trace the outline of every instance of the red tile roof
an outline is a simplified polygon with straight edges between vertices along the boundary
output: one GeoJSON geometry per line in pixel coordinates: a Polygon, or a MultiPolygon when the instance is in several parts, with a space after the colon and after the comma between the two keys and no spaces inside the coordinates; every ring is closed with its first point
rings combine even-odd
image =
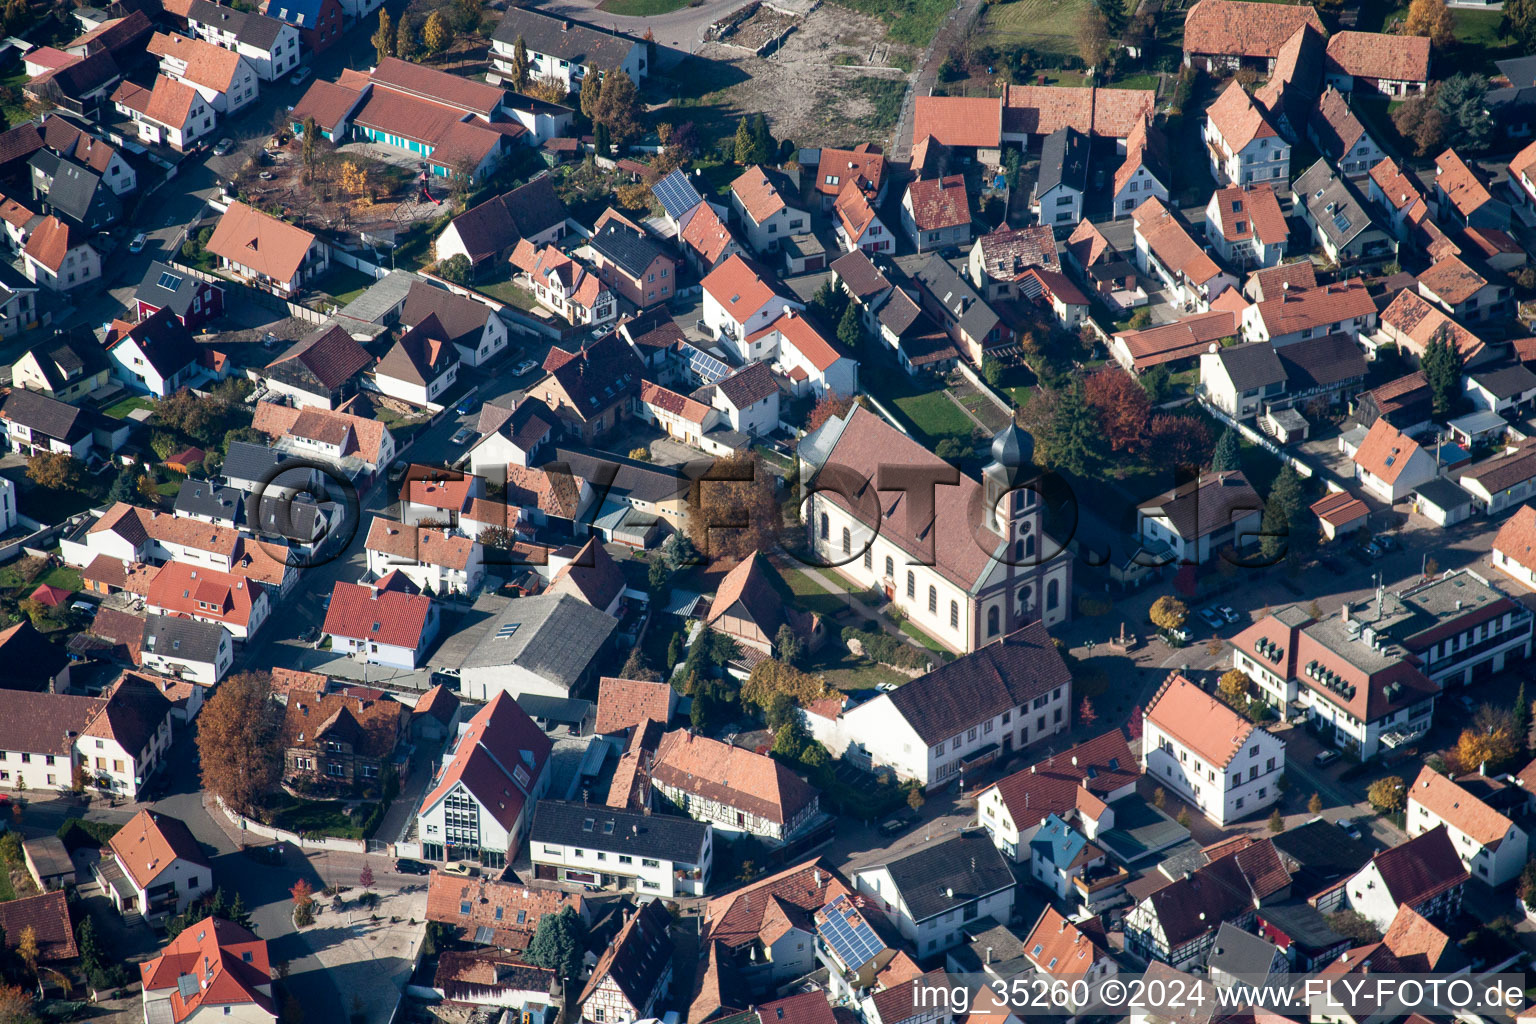
{"type": "Polygon", "coordinates": [[[670,683],[635,680],[616,677],[602,677],[600,681],[596,715],[595,732],[601,736],[626,731],[648,719],[666,726],[676,699],[670,683]]]}
{"type": "Polygon", "coordinates": [[[1421,286],[1434,294],[1437,298],[1451,305],[1458,305],[1469,299],[1489,283],[1482,275],[1454,255],[1440,259],[1419,275],[1418,280],[1421,286]]]}
{"type": "Polygon", "coordinates": [[[1144,715],[1146,722],[1175,739],[1214,767],[1223,768],[1242,750],[1256,728],[1251,722],[1183,676],[1175,673],[1163,685],[1147,706],[1144,715]]]}
{"type": "Polygon", "coordinates": [[[1509,817],[1495,809],[1470,791],[1426,765],[1414,780],[1406,796],[1409,805],[1418,804],[1442,823],[1469,837],[1473,842],[1494,850],[1510,835],[1513,823],[1509,817]]]}
{"type": "Polygon", "coordinates": [[[1492,196],[1479,173],[1470,166],[1452,149],[1448,149],[1436,158],[1436,187],[1446,194],[1448,200],[1465,219],[1491,200],[1492,196]]]}
{"type": "Polygon", "coordinates": [[[1180,274],[1192,284],[1201,285],[1219,275],[1220,269],[1188,232],[1183,225],[1160,200],[1154,197],[1146,200],[1132,213],[1134,229],[1144,240],[1158,260],[1173,273],[1180,274]]]}
{"type": "Polygon", "coordinates": [[[657,749],[651,773],[657,784],[710,800],[781,825],[787,825],[818,796],[816,791],[786,766],[772,757],[680,729],[665,735],[657,749]]]}
{"type": "Polygon", "coordinates": [[[382,590],[375,594],[371,588],[355,583],[337,582],[333,588],[331,604],[326,615],[323,630],[327,635],[352,639],[360,639],[415,650],[421,645],[432,603],[425,595],[382,590]]]}
{"type": "Polygon", "coordinates": [[[748,344],[776,331],[819,370],[825,372],[843,357],[837,346],[822,335],[804,314],[792,309],[788,309],[765,328],[746,337],[748,344]]]}
{"type": "Polygon", "coordinates": [[[518,705],[510,693],[502,691],[475,714],[454,742],[451,759],[440,769],[420,807],[424,814],[461,783],[496,821],[508,830],[516,823],[548,761],[552,742],[518,705]]]}
{"type": "Polygon", "coordinates": [[[1377,419],[1357,450],[1353,460],[1358,467],[1389,484],[1394,483],[1414,455],[1421,450],[1416,442],[1395,428],[1383,417],[1377,419]]]}
{"type": "Polygon", "coordinates": [[[204,1007],[252,1005],[274,1019],[278,1013],[272,999],[261,990],[272,986],[271,966],[266,943],[244,928],[229,921],[210,917],[187,927],[155,959],[139,965],[145,993],[167,993],[173,1021],[179,1024],[204,1007]],[[184,993],[179,982],[187,974],[199,980],[184,993]]]}
{"type": "Polygon", "coordinates": [[[1076,806],[1080,789],[1103,797],[1134,782],[1140,777],[1140,769],[1122,731],[1117,728],[1092,738],[1058,754],[1054,754],[1001,779],[987,789],[995,788],[1015,821],[1024,822],[1053,813],[1063,816],[1076,806]]]}
{"type": "Polygon", "coordinates": [[[479,928],[491,928],[491,944],[503,949],[521,951],[528,946],[543,915],[559,913],[568,907],[585,920],[586,910],[581,895],[545,888],[531,888],[520,883],[481,878],[468,879],[434,870],[428,882],[426,920],[458,928],[462,941],[473,942],[479,928]]]}
{"type": "Polygon", "coordinates": [[[206,247],[209,252],[282,283],[286,283],[296,276],[315,239],[311,233],[239,202],[232,202],[219,221],[206,247]]]}
{"type": "Polygon", "coordinates": [[[805,861],[709,901],[704,911],[704,925],[708,943],[720,942],[732,950],[740,949],[759,939],[770,916],[787,915],[807,932],[814,932],[814,913],[838,897],[851,893],[851,889],[837,873],[818,858],[805,861]]]}
{"type": "Polygon", "coordinates": [[[1377,310],[1366,285],[1357,278],[1346,282],[1307,289],[1286,289],[1273,298],[1268,298],[1256,304],[1257,316],[1272,339],[1310,329],[1328,329],[1331,325],[1359,317],[1368,317],[1377,310]]]}
{"type": "Polygon", "coordinates": [[[913,136],[914,144],[929,135],[942,145],[953,147],[995,148],[1001,143],[1002,105],[998,98],[918,96],[915,100],[913,136]]]}
{"type": "Polygon", "coordinates": [[[1486,347],[1482,340],[1414,291],[1404,288],[1380,314],[1380,323],[1387,329],[1400,335],[1399,345],[1412,354],[1421,354],[1431,341],[1441,334],[1446,332],[1463,361],[1472,359],[1486,347]]]}
{"type": "Polygon", "coordinates": [[[1009,85],[1003,90],[1002,129],[1009,134],[1049,135],[1063,127],[1072,127],[1085,134],[1126,139],[1155,109],[1155,92],[1150,90],[1087,88],[1052,86],[1009,85]]]}
{"type": "Polygon", "coordinates": [[[815,188],[818,192],[830,196],[837,196],[844,186],[851,182],[861,189],[878,193],[882,185],[885,171],[885,159],[879,147],[868,143],[862,143],[851,150],[830,148],[823,148],[820,152],[815,188]],[[830,184],[828,178],[837,178],[837,184],[830,184]]]}
{"type": "Polygon", "coordinates": [[[1329,38],[1326,49],[1326,59],[1329,70],[1336,69],[1352,76],[1389,81],[1428,82],[1430,60],[1430,38],[1420,36],[1352,31],[1339,31],[1329,38]]]}
{"type": "Polygon", "coordinates": [[[965,180],[961,174],[943,178],[915,181],[908,187],[908,197],[914,222],[920,231],[936,231],[969,224],[971,220],[965,180]]]}
{"type": "Polygon", "coordinates": [[[1288,236],[1289,230],[1272,186],[1268,184],[1256,184],[1247,186],[1230,186],[1215,191],[1213,199],[1223,236],[1227,241],[1237,241],[1255,238],[1267,245],[1283,244],[1288,236]]]}
{"type": "Polygon", "coordinates": [[[1262,111],[1238,82],[1234,80],[1207,109],[1207,118],[1220,134],[1221,138],[1233,153],[1240,151],[1256,139],[1277,137],[1278,133],[1265,117],[1262,111]]]}
{"type": "Polygon", "coordinates": [[[733,254],[701,280],[702,287],[739,323],[743,323],[776,296],[782,295],[777,279],[769,272],[739,255],[733,254]]]}
{"type": "Polygon", "coordinates": [[[56,274],[60,271],[66,255],[71,248],[80,243],[72,242],[69,227],[50,214],[39,222],[25,244],[24,251],[27,256],[56,274]]]}
{"type": "Polygon", "coordinates": [[[224,572],[208,567],[173,561],[163,565],[150,587],[145,603],[175,617],[204,619],[248,629],[259,587],[247,577],[224,572]]]}
{"type": "Polygon", "coordinates": [[[1416,908],[1444,892],[1467,882],[1469,877],[1457,853],[1447,830],[1441,825],[1403,843],[1374,854],[1371,862],[1381,874],[1389,896],[1398,904],[1416,908]]]}
{"type": "Polygon", "coordinates": [[[13,954],[25,929],[31,928],[36,938],[39,950],[38,963],[53,963],[75,959],[79,955],[65,892],[57,890],[41,894],[0,903],[0,928],[5,936],[5,944],[13,954]]]}
{"type": "Polygon", "coordinates": [[[1335,491],[1310,505],[1309,509],[1321,520],[1337,528],[1369,515],[1369,508],[1364,502],[1345,491],[1335,491]]]}
{"type": "Polygon", "coordinates": [[[150,888],[162,874],[178,860],[204,868],[211,867],[186,824],[180,820],[145,809],[140,811],[109,839],[109,847],[126,874],[142,889],[150,888]]]}
{"type": "Polygon", "coordinates": [[[787,203],[772,179],[760,166],[754,165],[749,167],[731,183],[731,189],[748,216],[759,225],[787,207],[787,203]]]}
{"type": "Polygon", "coordinates": [[[1158,364],[1198,356],[1213,342],[1236,335],[1238,319],[1231,311],[1215,310],[1206,313],[1192,315],[1176,322],[1144,329],[1123,331],[1114,335],[1115,339],[1122,342],[1131,355],[1135,369],[1139,372],[1158,364]]]}
{"type": "Polygon", "coordinates": [[[1200,0],[1186,13],[1183,47],[1186,53],[1247,57],[1275,58],[1287,40],[1304,25],[1309,25],[1320,33],[1325,31],[1315,9],[1310,5],[1293,6],[1236,0],[1200,0]]]}
{"type": "Polygon", "coordinates": [[[1529,571],[1536,572],[1536,509],[1529,505],[1522,505],[1500,528],[1491,546],[1492,550],[1529,571]]]}

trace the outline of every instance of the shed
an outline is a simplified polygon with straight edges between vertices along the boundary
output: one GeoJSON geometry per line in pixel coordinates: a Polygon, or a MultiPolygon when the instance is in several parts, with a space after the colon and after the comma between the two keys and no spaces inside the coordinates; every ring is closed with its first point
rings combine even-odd
{"type": "Polygon", "coordinates": [[[1318,518],[1324,535],[1331,541],[1342,535],[1359,529],[1367,523],[1370,509],[1365,502],[1346,491],[1335,491],[1311,505],[1310,509],[1318,518]]]}
{"type": "Polygon", "coordinates": [[[1473,447],[1486,440],[1498,440],[1509,427],[1508,422],[1497,413],[1484,409],[1450,420],[1447,424],[1453,438],[1467,447],[1473,447]]]}
{"type": "Polygon", "coordinates": [[[190,473],[192,468],[200,467],[206,458],[206,452],[196,447],[189,447],[167,458],[164,464],[167,468],[185,475],[190,473]]]}
{"type": "Polygon", "coordinates": [[[76,883],[76,873],[74,864],[63,842],[58,837],[50,835],[24,841],[22,845],[24,859],[28,872],[41,890],[53,891],[76,883]]]}
{"type": "Polygon", "coordinates": [[[61,607],[68,601],[71,591],[47,584],[41,584],[29,594],[29,599],[33,600],[46,607],[61,607]]]}
{"type": "Polygon", "coordinates": [[[1442,527],[1451,526],[1468,518],[1471,513],[1471,496],[1462,488],[1443,478],[1436,478],[1421,485],[1413,491],[1413,511],[1442,527]]]}

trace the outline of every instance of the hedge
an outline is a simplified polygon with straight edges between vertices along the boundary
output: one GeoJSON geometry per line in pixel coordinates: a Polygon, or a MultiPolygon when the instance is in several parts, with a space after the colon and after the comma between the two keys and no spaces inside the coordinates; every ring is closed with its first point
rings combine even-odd
{"type": "Polygon", "coordinates": [[[56,835],[71,853],[84,846],[99,848],[105,845],[120,829],[120,825],[77,818],[69,818],[57,830],[56,835]]]}

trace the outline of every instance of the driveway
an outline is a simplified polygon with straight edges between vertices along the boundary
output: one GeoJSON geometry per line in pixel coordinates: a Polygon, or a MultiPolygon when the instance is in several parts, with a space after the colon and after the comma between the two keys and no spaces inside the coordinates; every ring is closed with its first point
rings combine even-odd
{"type": "Polygon", "coordinates": [[[611,13],[601,9],[601,0],[550,0],[538,8],[545,13],[565,15],[605,28],[611,27],[642,38],[649,30],[656,42],[672,51],[658,53],[658,65],[668,67],[678,62],[684,55],[696,52],[708,27],[746,4],[750,0],[705,0],[697,6],[685,6],[676,11],[650,16],[634,16],[611,13]]]}

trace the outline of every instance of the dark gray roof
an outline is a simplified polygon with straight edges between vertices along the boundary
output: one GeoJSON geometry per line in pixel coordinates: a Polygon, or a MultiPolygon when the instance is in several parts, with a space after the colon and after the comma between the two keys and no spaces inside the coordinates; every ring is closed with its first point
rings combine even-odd
{"type": "Polygon", "coordinates": [[[301,497],[288,500],[275,495],[264,495],[256,512],[247,509],[247,522],[258,535],[307,542],[320,536],[322,525],[325,520],[325,513],[314,503],[301,497]]]}
{"type": "Polygon", "coordinates": [[[520,238],[539,234],[564,221],[568,215],[567,209],[554,190],[552,176],[544,173],[511,192],[491,198],[454,218],[452,224],[473,261],[485,258],[515,245],[520,238]]]}
{"type": "Polygon", "coordinates": [[[449,342],[472,349],[477,348],[486,325],[495,314],[492,308],[476,300],[418,280],[413,282],[408,292],[401,315],[401,324],[413,328],[430,316],[435,316],[449,342]]]}
{"type": "Polygon", "coordinates": [[[958,322],[962,330],[973,339],[984,339],[999,322],[999,317],[952,265],[940,255],[936,254],[914,275],[914,280],[944,308],[950,318],[958,322]]]}
{"type": "Polygon", "coordinates": [[[655,259],[666,255],[661,247],[645,235],[616,222],[610,221],[591,237],[590,244],[595,251],[633,278],[641,278],[655,259]]]}
{"type": "Polygon", "coordinates": [[[1420,485],[1414,489],[1416,494],[1435,506],[1443,510],[1453,510],[1470,504],[1471,498],[1469,493],[1443,477],[1437,477],[1420,485]]]}
{"type": "Polygon", "coordinates": [[[152,261],[134,296],[135,300],[141,300],[157,308],[168,308],[179,316],[184,316],[188,313],[201,281],[160,261],[152,261]]]}
{"type": "Polygon", "coordinates": [[[264,50],[270,50],[285,25],[281,20],[254,13],[244,12],[204,0],[192,0],[188,10],[188,19],[203,24],[216,26],[222,30],[232,32],[239,42],[264,50]]]}
{"type": "Polygon", "coordinates": [[[146,360],[163,377],[169,378],[197,362],[199,355],[198,347],[188,329],[170,310],[162,310],[132,326],[128,332],[113,341],[108,350],[131,339],[143,353],[146,360]]]}
{"type": "Polygon", "coordinates": [[[179,658],[202,663],[215,663],[224,629],[221,625],[177,617],[151,614],[146,618],[142,649],[143,653],[174,659],[179,658]]]}
{"type": "Polygon", "coordinates": [[[55,86],[63,96],[79,101],[89,94],[106,87],[122,78],[122,71],[110,50],[101,50],[81,60],[56,71],[39,85],[35,82],[27,87],[45,95],[55,86]]]}
{"type": "Polygon", "coordinates": [[[493,40],[513,46],[519,37],[524,40],[527,49],[576,63],[601,68],[619,67],[639,40],[610,30],[600,29],[519,6],[511,6],[506,12],[493,35],[493,40]]]}
{"type": "Polygon", "coordinates": [[[1513,87],[1519,88],[1536,86],[1536,54],[1496,61],[1498,71],[1507,78],[1513,87]]]}
{"type": "Polygon", "coordinates": [[[540,799],[536,805],[529,834],[530,844],[546,843],[694,864],[698,859],[710,826],[679,815],[638,813],[579,803],[540,799]]]}
{"type": "Polygon", "coordinates": [[[1017,881],[985,829],[972,828],[944,840],[929,843],[884,865],[894,882],[914,921],[921,922],[958,908],[977,899],[1014,886],[1017,881]]]}
{"type": "Polygon", "coordinates": [[[571,474],[584,480],[613,480],[606,494],[611,501],[628,497],[652,504],[685,496],[691,487],[691,481],[674,468],[646,464],[607,452],[560,447],[555,450],[553,462],[568,464],[571,474]]]}
{"type": "Polygon", "coordinates": [[[188,479],[181,484],[173,509],[177,515],[214,517],[238,522],[243,495],[239,490],[229,487],[219,487],[207,481],[188,479]]]}
{"type": "Polygon", "coordinates": [[[72,445],[84,437],[92,430],[95,420],[93,415],[74,406],[32,391],[16,388],[0,407],[0,416],[72,445]]]}
{"type": "Polygon", "coordinates": [[[1218,931],[1208,961],[1208,967],[1212,972],[1220,970],[1244,982],[1261,984],[1269,977],[1278,948],[1258,936],[1245,931],[1230,922],[1223,922],[1218,931]]]}
{"type": "Polygon", "coordinates": [[[1480,368],[1470,374],[1473,381],[1499,399],[1512,398],[1532,389],[1536,389],[1536,375],[1522,363],[1513,363],[1494,367],[1480,368]]]}
{"type": "Polygon", "coordinates": [[[518,704],[530,718],[556,723],[573,724],[583,722],[592,714],[594,706],[590,701],[573,698],[564,698],[540,694],[527,693],[519,695],[516,699],[518,704]]]}
{"type": "Polygon", "coordinates": [[[1036,194],[1041,195],[1058,186],[1065,186],[1080,192],[1086,189],[1089,143],[1085,135],[1071,126],[1064,126],[1047,136],[1043,144],[1036,194]]]}
{"type": "Polygon", "coordinates": [[[34,188],[58,216],[77,225],[94,229],[113,223],[122,215],[121,203],[112,190],[104,185],[99,175],[79,164],[42,149],[31,158],[34,188]]]}
{"type": "Polygon", "coordinates": [[[1298,901],[1264,906],[1257,911],[1258,915],[1286,934],[1306,952],[1316,953],[1348,941],[1345,936],[1340,935],[1332,929],[1323,913],[1309,903],[1298,901]]]}
{"type": "Polygon", "coordinates": [[[1218,349],[1217,356],[1237,391],[1242,392],[1285,381],[1286,375],[1273,346],[1268,341],[1222,348],[1218,349]]]}
{"type": "Polygon", "coordinates": [[[1345,179],[1337,175],[1324,159],[1319,159],[1296,179],[1292,187],[1295,200],[1305,205],[1312,219],[1335,246],[1343,247],[1372,225],[1371,217],[1357,189],[1345,179]]]}
{"type": "Polygon", "coordinates": [[[266,474],[284,458],[283,454],[268,446],[247,442],[237,441],[231,443],[222,466],[223,475],[231,479],[250,481],[259,481],[265,478],[266,474]]]}
{"type": "MultiPolygon", "coordinates": [[[[92,339],[74,338],[64,335],[60,335],[33,347],[29,352],[36,360],[51,389],[56,391],[78,377],[94,375],[107,368],[107,361],[99,345],[92,339]]],[[[0,284],[9,289],[13,287],[3,271],[10,269],[8,264],[0,263],[0,284]]],[[[23,281],[23,285],[30,286],[29,282],[23,281]]]]}
{"type": "Polygon", "coordinates": [[[1029,705],[1032,700],[1070,682],[1070,673],[1044,626],[1037,622],[946,664],[888,693],[892,705],[929,746],[949,739],[971,727],[1011,709],[1029,705]]]}
{"type": "Polygon", "coordinates": [[[1300,341],[1278,348],[1276,353],[1284,369],[1290,392],[1303,391],[1316,387],[1332,387],[1349,381],[1363,378],[1367,372],[1367,364],[1363,353],[1356,342],[1347,334],[1339,333],[1300,341]]]}
{"type": "Polygon", "coordinates": [[[514,599],[502,610],[463,662],[464,669],[517,666],[568,690],[576,684],[618,625],[614,618],[567,594],[547,595],[514,599]]]}

